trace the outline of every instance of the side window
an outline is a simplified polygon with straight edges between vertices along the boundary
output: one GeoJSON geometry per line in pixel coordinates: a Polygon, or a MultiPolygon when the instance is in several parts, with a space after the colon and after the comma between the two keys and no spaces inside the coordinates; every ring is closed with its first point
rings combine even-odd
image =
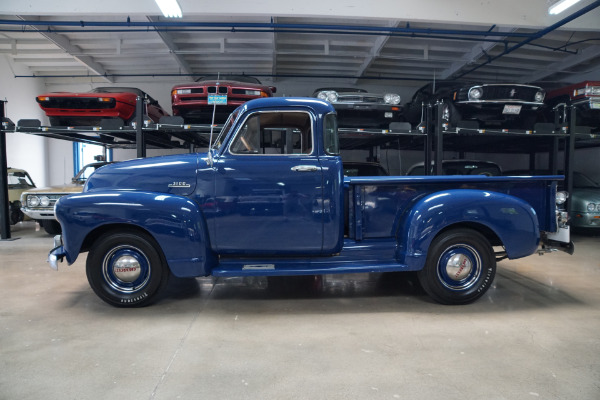
{"type": "Polygon", "coordinates": [[[236,136],[230,147],[230,152],[234,154],[286,155],[291,154],[311,154],[313,150],[312,120],[309,113],[303,112],[272,111],[255,113],[249,116],[238,131],[236,136]]]}
{"type": "Polygon", "coordinates": [[[332,155],[339,155],[339,144],[337,126],[337,121],[336,114],[331,113],[326,115],[324,119],[323,137],[324,141],[324,148],[326,153],[332,155]]]}

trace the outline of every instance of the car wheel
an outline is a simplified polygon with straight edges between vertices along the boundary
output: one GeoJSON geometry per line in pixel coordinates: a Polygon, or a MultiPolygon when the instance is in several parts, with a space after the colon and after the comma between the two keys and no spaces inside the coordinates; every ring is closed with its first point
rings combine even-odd
{"type": "Polygon", "coordinates": [[[43,228],[48,234],[52,235],[56,235],[61,234],[62,231],[60,223],[56,220],[53,220],[48,219],[44,220],[39,221],[43,228]]]}
{"type": "Polygon", "coordinates": [[[20,202],[16,201],[9,203],[9,219],[10,225],[14,225],[18,223],[19,222],[23,221],[24,217],[23,213],[20,209],[20,202]]]}
{"type": "Polygon", "coordinates": [[[86,270],[88,281],[95,293],[103,300],[109,304],[119,307],[138,307],[145,306],[154,301],[159,293],[165,288],[170,274],[165,260],[159,246],[152,237],[144,233],[131,231],[114,232],[103,235],[94,243],[87,257],[86,270]]]}
{"type": "Polygon", "coordinates": [[[444,304],[464,304],[472,302],[481,297],[490,287],[495,276],[496,262],[492,246],[485,237],[476,231],[469,229],[454,229],[443,233],[434,239],[429,249],[425,267],[417,273],[419,280],[425,291],[435,300],[444,304]]]}
{"type": "Polygon", "coordinates": [[[442,99],[442,119],[443,123],[448,123],[452,127],[456,127],[461,119],[461,117],[458,111],[450,99],[442,99]]]}

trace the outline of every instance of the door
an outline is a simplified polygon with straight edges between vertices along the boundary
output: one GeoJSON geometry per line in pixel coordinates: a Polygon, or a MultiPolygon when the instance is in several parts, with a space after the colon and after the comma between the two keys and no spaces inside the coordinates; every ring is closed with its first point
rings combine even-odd
{"type": "Polygon", "coordinates": [[[217,205],[215,215],[216,247],[221,254],[255,255],[265,254],[292,255],[320,254],[323,246],[323,204],[322,171],[314,146],[314,120],[308,111],[285,111],[252,112],[240,126],[230,145],[216,160],[215,201],[217,205]]]}

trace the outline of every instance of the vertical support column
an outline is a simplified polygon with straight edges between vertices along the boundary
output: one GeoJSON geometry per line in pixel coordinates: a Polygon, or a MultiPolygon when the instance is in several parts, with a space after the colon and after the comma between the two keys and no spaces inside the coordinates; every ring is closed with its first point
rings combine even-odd
{"type": "MultiPolygon", "coordinates": [[[[6,133],[3,125],[0,125],[0,239],[5,240],[11,238],[9,214],[9,207],[10,207],[8,195],[8,187],[6,149],[6,133]]],[[[0,101],[0,122],[4,121],[5,113],[5,101],[0,101]]]]}
{"type": "Polygon", "coordinates": [[[143,109],[144,99],[139,95],[136,100],[136,112],[135,116],[136,128],[136,140],[137,158],[146,158],[146,146],[144,134],[143,129],[143,122],[144,116],[143,109]]]}
{"type": "MultiPolygon", "coordinates": [[[[576,108],[571,106],[567,109],[568,123],[568,135],[567,142],[565,148],[565,180],[566,178],[565,187],[566,189],[571,196],[573,188],[573,164],[575,143],[576,129],[576,108]]],[[[567,205],[570,206],[570,199],[567,200],[567,205]]]]}
{"type": "Polygon", "coordinates": [[[430,168],[428,167],[432,165],[432,157],[431,157],[433,137],[433,130],[432,126],[433,122],[432,115],[432,108],[430,104],[422,106],[424,107],[425,121],[425,140],[424,147],[424,175],[430,175],[430,168]]]}
{"type": "Polygon", "coordinates": [[[443,103],[439,101],[436,105],[436,113],[435,136],[435,148],[434,175],[442,175],[443,173],[442,167],[443,153],[444,146],[443,145],[443,123],[442,119],[443,103]]]}

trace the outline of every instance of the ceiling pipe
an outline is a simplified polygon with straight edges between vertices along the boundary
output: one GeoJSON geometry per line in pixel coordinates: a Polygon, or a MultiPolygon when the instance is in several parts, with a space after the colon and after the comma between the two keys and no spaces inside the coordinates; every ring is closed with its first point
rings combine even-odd
{"type": "MultiPolygon", "coordinates": [[[[22,26],[27,25],[35,26],[39,25],[50,26],[75,26],[83,28],[90,27],[133,27],[156,28],[219,28],[229,31],[248,29],[271,31],[275,29],[283,30],[306,31],[313,34],[315,30],[330,33],[350,32],[356,34],[365,33],[386,34],[393,33],[416,34],[432,34],[478,36],[494,36],[528,38],[533,33],[520,33],[516,32],[504,33],[487,30],[460,30],[417,28],[413,28],[387,27],[336,25],[308,24],[253,23],[225,22],[195,22],[151,21],[137,22],[127,21],[123,22],[91,21],[72,21],[30,20],[17,21],[13,20],[0,20],[0,25],[22,26]]],[[[102,30],[106,32],[111,32],[111,30],[102,30]]]]}
{"type": "MultiPolygon", "coordinates": [[[[38,75],[34,74],[30,75],[14,75],[14,78],[89,78],[108,77],[112,78],[117,77],[126,77],[130,78],[135,77],[196,77],[196,78],[209,75],[213,75],[216,73],[208,73],[186,74],[175,73],[171,74],[167,73],[159,73],[155,74],[106,74],[101,76],[97,75],[82,74],[74,75],[38,75]]],[[[391,77],[361,76],[339,75],[318,75],[296,74],[260,74],[252,73],[252,77],[275,78],[315,78],[338,79],[378,80],[418,81],[430,81],[430,78],[413,78],[391,77]]]]}
{"type": "Polygon", "coordinates": [[[495,56],[491,57],[483,63],[452,77],[452,79],[459,79],[475,71],[484,66],[489,64],[505,55],[509,54],[535,40],[540,38],[553,31],[600,6],[600,0],[597,0],[585,7],[552,25],[535,33],[532,37],[525,40],[511,47],[506,49],[501,53],[495,56]]]}

